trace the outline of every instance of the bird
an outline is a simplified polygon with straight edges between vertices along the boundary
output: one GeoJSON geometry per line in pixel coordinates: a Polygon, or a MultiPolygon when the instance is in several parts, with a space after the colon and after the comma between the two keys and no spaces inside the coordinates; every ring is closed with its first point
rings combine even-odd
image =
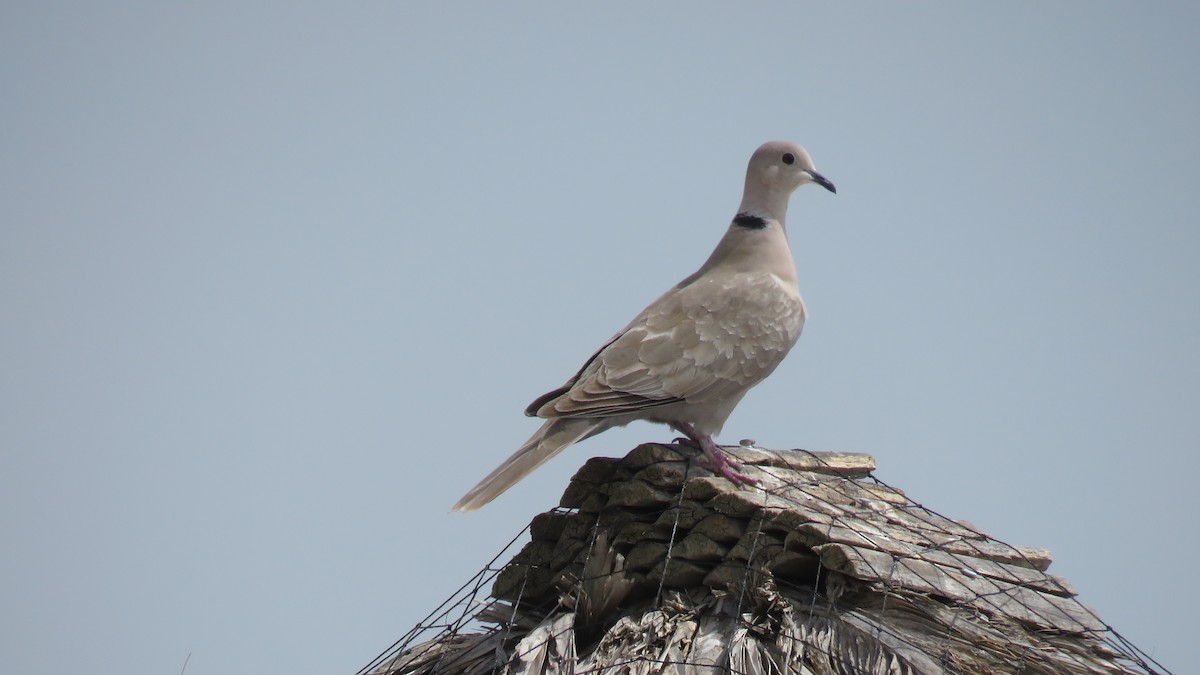
{"type": "Polygon", "coordinates": [[[639,420],[666,424],[684,436],[679,441],[703,452],[700,464],[738,484],[755,482],[713,440],[747,392],[773,372],[796,342],[808,314],[797,284],[796,269],[787,238],[785,218],[791,194],[802,185],[814,183],[836,194],[835,185],[816,171],[808,151],[793,142],[773,141],[761,145],[749,159],[742,201],[725,234],[700,268],[661,295],[591,356],[567,383],[535,399],[526,409],[526,415],[546,419],[543,425],[513,454],[460,499],[451,510],[472,512],[487,504],[567,447],[611,428],[639,420]]]}

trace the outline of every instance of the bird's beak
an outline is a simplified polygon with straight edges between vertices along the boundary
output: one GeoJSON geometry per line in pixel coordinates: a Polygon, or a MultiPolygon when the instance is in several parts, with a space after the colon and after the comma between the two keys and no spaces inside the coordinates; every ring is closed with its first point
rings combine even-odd
{"type": "Polygon", "coordinates": [[[823,176],[815,171],[807,171],[813,182],[836,194],[836,188],[833,183],[823,176]]]}

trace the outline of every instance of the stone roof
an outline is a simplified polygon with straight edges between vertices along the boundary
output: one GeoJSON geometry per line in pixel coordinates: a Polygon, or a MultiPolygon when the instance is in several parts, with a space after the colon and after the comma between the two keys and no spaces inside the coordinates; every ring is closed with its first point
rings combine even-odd
{"type": "Polygon", "coordinates": [[[928,510],[872,476],[875,461],[868,455],[728,448],[760,484],[740,487],[691,464],[677,446],[645,444],[620,459],[592,458],[575,474],[556,509],[536,516],[529,527],[530,541],[503,568],[477,576],[476,590],[493,577],[490,600],[466,599],[403,639],[361,672],[376,675],[535,673],[1146,673],[1163,671],[1077,600],[1068,582],[1046,572],[1051,562],[1048,550],[1014,547],[991,538],[973,526],[928,510]]]}

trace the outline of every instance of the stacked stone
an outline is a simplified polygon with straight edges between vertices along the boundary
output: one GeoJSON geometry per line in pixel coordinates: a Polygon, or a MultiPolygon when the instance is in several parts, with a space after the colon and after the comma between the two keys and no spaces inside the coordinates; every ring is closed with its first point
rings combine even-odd
{"type": "Polygon", "coordinates": [[[531,541],[496,575],[490,603],[465,605],[461,615],[496,627],[473,633],[453,627],[431,640],[399,650],[370,671],[373,675],[480,675],[493,672],[533,675],[569,672],[659,672],[668,663],[686,675],[784,672],[1021,672],[1039,675],[1154,672],[1136,651],[1077,600],[1068,583],[1045,571],[1051,562],[1048,551],[1009,546],[960,521],[932,512],[870,476],[875,464],[870,455],[728,448],[756,485],[736,485],[697,466],[690,449],[646,443],[621,459],[591,458],[573,478],[556,509],[537,516],[530,525],[531,541]]]}
{"type": "Polygon", "coordinates": [[[563,591],[583,578],[585,565],[592,556],[620,556],[631,597],[660,594],[665,590],[693,590],[699,587],[725,592],[743,586],[752,572],[768,570],[778,581],[810,586],[816,582],[821,558],[810,548],[815,542],[796,535],[796,526],[814,521],[797,507],[804,505],[777,495],[789,485],[817,486],[837,483],[837,491],[822,496],[843,501],[884,498],[903,501],[903,495],[870,482],[855,483],[875,468],[870,455],[798,451],[781,453],[742,448],[728,450],[761,485],[740,487],[689,462],[689,453],[675,446],[644,443],[622,459],[592,458],[576,473],[560,502],[560,509],[538,515],[531,524],[531,541],[497,577],[492,596],[530,607],[555,602],[563,591]],[[596,551],[598,536],[612,551],[596,551]]]}

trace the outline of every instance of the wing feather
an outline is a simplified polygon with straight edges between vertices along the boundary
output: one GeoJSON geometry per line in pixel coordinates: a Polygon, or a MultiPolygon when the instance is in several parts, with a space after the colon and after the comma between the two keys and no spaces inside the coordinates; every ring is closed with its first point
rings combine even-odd
{"type": "Polygon", "coordinates": [[[605,417],[622,415],[685,401],[695,403],[735,395],[762,380],[776,367],[800,335],[806,312],[796,288],[767,273],[740,273],[721,276],[709,275],[676,287],[650,305],[621,332],[591,357],[574,377],[563,386],[535,400],[525,412],[542,417],[605,417]]]}

